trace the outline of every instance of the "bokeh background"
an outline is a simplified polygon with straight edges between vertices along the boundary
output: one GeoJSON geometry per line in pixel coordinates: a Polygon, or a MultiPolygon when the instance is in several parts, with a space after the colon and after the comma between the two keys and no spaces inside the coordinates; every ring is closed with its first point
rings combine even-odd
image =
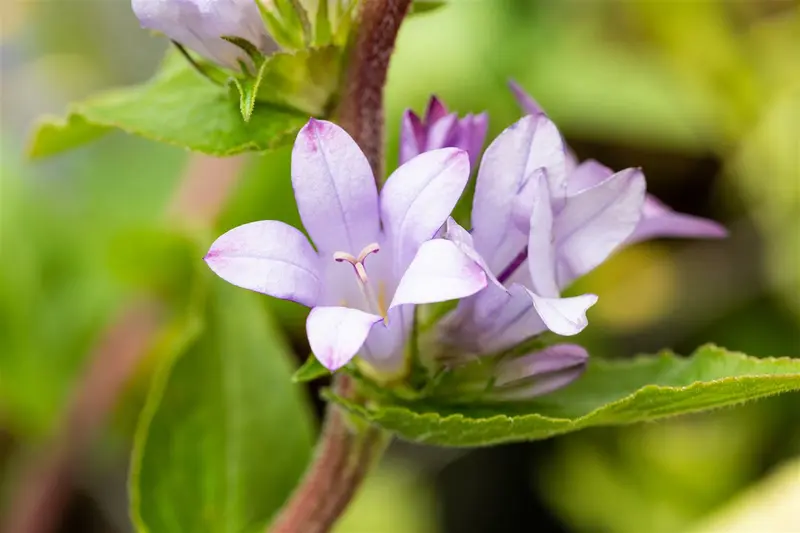
{"type": "MultiPolygon", "coordinates": [[[[454,0],[449,7],[410,19],[401,32],[387,90],[390,166],[395,163],[399,117],[405,107],[421,110],[432,92],[460,112],[489,110],[493,137],[520,115],[505,83],[514,77],[546,108],[580,158],[594,157],[612,167],[643,166],[650,191],[678,210],[724,221],[732,233],[724,242],[659,241],[628,248],[580,283],[601,296],[580,339],[595,357],[619,358],[670,348],[685,354],[707,341],[758,356],[800,356],[800,4],[791,0],[454,0]]],[[[2,116],[0,137],[0,493],[6,514],[17,504],[32,465],[43,463],[105,332],[124,307],[145,294],[168,303],[185,297],[181,287],[152,283],[153,273],[181,270],[180,243],[160,242],[156,261],[136,252],[160,227],[181,179],[192,167],[187,152],[117,133],[71,153],[35,163],[25,160],[26,139],[38,115],[63,112],[68,103],[105,88],[143,81],[153,72],[167,43],[141,30],[126,0],[3,0],[0,13],[2,116]]],[[[792,394],[724,411],[632,427],[588,430],[544,442],[455,451],[396,443],[336,530],[340,533],[499,533],[510,532],[639,533],[800,531],[800,462],[800,396],[792,394]]],[[[121,392],[86,399],[86,406],[111,410],[54,491],[67,510],[52,517],[55,532],[132,532],[126,505],[126,472],[133,430],[156,361],[143,357],[121,392]]],[[[216,222],[216,234],[247,221],[270,218],[299,223],[289,184],[288,149],[242,159],[239,179],[216,222]]],[[[305,355],[302,308],[264,298],[263,304],[287,332],[301,362],[305,355]]],[[[319,413],[315,388],[307,396],[319,413]]],[[[201,163],[213,174],[215,162],[201,163]]]]}

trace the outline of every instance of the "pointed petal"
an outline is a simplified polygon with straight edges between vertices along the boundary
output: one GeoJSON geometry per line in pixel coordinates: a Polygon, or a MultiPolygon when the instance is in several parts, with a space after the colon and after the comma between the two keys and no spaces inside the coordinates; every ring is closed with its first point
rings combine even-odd
{"type": "Polygon", "coordinates": [[[528,115],[534,115],[545,114],[543,109],[515,80],[510,80],[508,83],[509,87],[518,103],[523,110],[524,113],[528,115]]]}
{"type": "Polygon", "coordinates": [[[292,154],[292,182],[300,215],[305,227],[321,254],[329,254],[340,250],[356,255],[366,245],[376,241],[379,233],[378,200],[377,190],[368,161],[355,142],[344,130],[330,122],[311,119],[298,135],[292,154]]]}
{"type": "Polygon", "coordinates": [[[554,226],[558,264],[558,279],[560,287],[565,287],[573,280],[589,272],[600,264],[631,235],[639,222],[645,195],[645,179],[640,169],[629,168],[617,173],[596,186],[570,197],[565,207],[555,221],[554,226]]]}
{"type": "Polygon", "coordinates": [[[484,112],[477,115],[469,114],[459,120],[457,127],[458,129],[458,135],[454,146],[468,152],[470,159],[470,166],[474,169],[483,147],[488,129],[488,114],[484,112]]]}
{"type": "Polygon", "coordinates": [[[444,103],[435,95],[430,98],[425,115],[425,123],[429,126],[433,123],[439,120],[448,114],[448,110],[444,103]]]}
{"type": "Polygon", "coordinates": [[[568,195],[572,196],[599,184],[614,174],[613,170],[594,160],[589,159],[579,164],[568,176],[568,195]]]}
{"type": "Polygon", "coordinates": [[[475,320],[479,330],[479,345],[487,352],[499,351],[510,348],[548,329],[534,307],[528,291],[524,286],[514,283],[504,295],[492,287],[476,295],[475,320]]]}
{"type": "Polygon", "coordinates": [[[445,116],[438,120],[427,125],[426,142],[423,151],[427,151],[454,146],[456,139],[458,120],[458,116],[454,113],[445,116]]]}
{"type": "Polygon", "coordinates": [[[312,351],[317,359],[329,370],[334,371],[349,362],[360,350],[374,324],[382,321],[383,317],[347,307],[314,307],[308,316],[306,326],[309,343],[312,351]]]}
{"type": "Polygon", "coordinates": [[[452,217],[448,217],[445,227],[443,238],[453,242],[463,254],[480,266],[486,275],[488,280],[503,290],[505,289],[492,272],[483,257],[475,250],[473,239],[469,232],[457,223],[452,217]]]}
{"type": "Polygon", "coordinates": [[[318,257],[305,236],[297,229],[278,221],[259,221],[237,227],[220,236],[213,244],[204,259],[213,272],[225,280],[237,286],[279,298],[294,301],[307,306],[314,306],[321,292],[321,286],[318,257]]]}
{"type": "Polygon", "coordinates": [[[553,214],[545,180],[541,177],[537,180],[533,179],[529,184],[533,188],[532,195],[532,204],[530,210],[528,241],[528,266],[531,282],[530,288],[539,295],[550,297],[558,297],[560,293],[556,276],[556,253],[554,244],[553,221],[553,214]]]}
{"type": "Polygon", "coordinates": [[[398,168],[388,179],[381,193],[381,214],[384,228],[394,261],[394,274],[399,278],[416,253],[422,243],[432,238],[449,216],[467,183],[469,176],[468,155],[464,152],[451,147],[424,153],[398,168]]]}
{"type": "Polygon", "coordinates": [[[399,164],[401,165],[418,155],[424,150],[426,134],[425,129],[418,116],[410,110],[406,110],[402,118],[399,152],[399,164]]]}
{"type": "Polygon", "coordinates": [[[723,226],[715,221],[695,216],[676,212],[649,194],[646,198],[643,210],[643,215],[633,234],[627,241],[628,244],[661,237],[710,238],[725,238],[729,232],[723,226]]]}
{"type": "Polygon", "coordinates": [[[466,297],[476,293],[485,288],[487,284],[487,278],[482,268],[460,250],[453,242],[443,239],[433,239],[423,244],[401,279],[389,309],[405,304],[421,304],[448,301],[466,297]]]}
{"type": "Polygon", "coordinates": [[[528,291],[536,311],[549,330],[559,335],[568,336],[574,335],[582,331],[589,324],[586,315],[586,311],[597,302],[597,296],[590,294],[567,298],[545,298],[528,291]]]}
{"type": "Polygon", "coordinates": [[[575,344],[556,344],[536,352],[502,362],[497,368],[495,385],[500,387],[520,381],[536,378],[538,382],[540,392],[544,388],[549,392],[566,384],[563,379],[556,379],[558,386],[551,387],[543,387],[544,383],[551,378],[557,377],[563,370],[578,369],[582,372],[588,360],[589,354],[583,347],[575,344]]]}
{"type": "Polygon", "coordinates": [[[544,116],[526,116],[503,132],[491,144],[484,153],[478,174],[472,213],[473,236],[477,250],[484,256],[496,272],[502,270],[525,245],[526,236],[521,234],[514,226],[514,213],[515,197],[526,190],[525,185],[532,176],[543,174],[547,176],[551,196],[557,199],[564,197],[566,193],[564,145],[559,133],[553,124],[544,116]]]}

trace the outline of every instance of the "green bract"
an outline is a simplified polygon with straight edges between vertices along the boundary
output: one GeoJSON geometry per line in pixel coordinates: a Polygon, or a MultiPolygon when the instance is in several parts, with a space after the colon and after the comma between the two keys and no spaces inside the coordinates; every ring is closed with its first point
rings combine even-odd
{"type": "Polygon", "coordinates": [[[329,398],[356,415],[412,441],[445,446],[479,446],[506,442],[542,439],[592,426],[618,425],[655,420],[671,416],[734,405],[783,392],[800,390],[800,360],[786,358],[774,359],[759,359],[708,345],[699,349],[687,359],[670,353],[624,361],[593,360],[584,376],[566,389],[528,402],[458,405],[435,404],[429,401],[403,402],[382,396],[361,406],[328,393],[329,398]]]}

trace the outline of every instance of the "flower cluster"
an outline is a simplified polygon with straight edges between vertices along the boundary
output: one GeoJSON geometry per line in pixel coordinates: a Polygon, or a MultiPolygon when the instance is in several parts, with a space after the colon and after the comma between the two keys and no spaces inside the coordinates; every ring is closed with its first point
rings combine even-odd
{"type": "MultiPolygon", "coordinates": [[[[674,212],[647,194],[642,169],[630,168],[615,172],[591,160],[577,165],[553,122],[518,86],[511,86],[527,114],[500,134],[485,151],[477,175],[469,232],[449,216],[468,181],[471,168],[483,144],[487,126],[486,114],[461,118],[448,112],[440,100],[432,99],[423,121],[409,111],[404,118],[401,139],[401,164],[378,193],[368,162],[353,140],[335,124],[312,119],[299,134],[292,155],[292,181],[301,218],[316,250],[300,231],[276,221],[253,222],[229,231],[214,242],[205,259],[214,272],[232,284],[311,307],[306,328],[313,355],[331,371],[345,366],[356,356],[373,377],[397,380],[407,377],[411,368],[425,368],[433,375],[477,361],[488,361],[489,376],[482,375],[477,386],[488,399],[510,400],[548,393],[575,380],[584,370],[588,353],[575,343],[557,343],[519,354],[527,342],[548,331],[565,337],[577,334],[587,326],[587,310],[598,301],[593,293],[562,298],[562,291],[624,245],[662,236],[721,237],[726,233],[717,223],[674,212]],[[415,334],[415,306],[455,300],[459,303],[421,337],[415,334]],[[411,362],[409,344],[418,347],[411,362]]],[[[476,384],[464,382],[461,392],[476,384]]]]}

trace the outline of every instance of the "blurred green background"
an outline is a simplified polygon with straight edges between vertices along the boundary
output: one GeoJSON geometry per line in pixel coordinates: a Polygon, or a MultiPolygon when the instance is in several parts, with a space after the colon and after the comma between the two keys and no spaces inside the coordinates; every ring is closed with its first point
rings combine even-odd
{"type": "MultiPolygon", "coordinates": [[[[400,114],[408,106],[420,111],[432,92],[460,112],[489,110],[491,138],[520,116],[505,83],[514,77],[546,108],[580,158],[594,157],[612,167],[643,166],[650,191],[676,209],[725,222],[732,235],[722,242],[658,241],[626,249],[580,283],[602,297],[590,315],[591,325],[580,338],[594,357],[627,357],[668,347],[685,354],[706,340],[756,356],[800,356],[800,4],[791,0],[696,1],[606,0],[454,0],[449,7],[410,19],[401,32],[387,90],[390,169],[395,165],[400,114]]],[[[183,151],[117,133],[67,155],[35,163],[24,160],[26,137],[38,115],[63,112],[68,103],[105,88],[142,81],[152,73],[167,43],[141,30],[126,0],[41,2],[4,0],[0,13],[2,116],[0,145],[0,487],[7,514],[26,468],[51,441],[101,335],[127,303],[147,295],[163,303],[167,315],[188,298],[183,276],[200,258],[168,232],[167,208],[191,156],[183,151]]],[[[800,396],[786,395],[733,410],[633,427],[585,431],[545,442],[472,451],[449,451],[399,443],[392,448],[338,528],[338,533],[629,532],[800,531],[800,511],[789,503],[800,496],[800,471],[791,458],[800,453],[800,396]]],[[[76,468],[66,512],[55,520],[60,532],[131,532],[126,509],[125,477],[133,430],[159,351],[144,357],[102,430],[76,468]]],[[[288,149],[246,159],[238,183],[207,239],[243,222],[271,218],[299,224],[288,177],[288,149]]],[[[302,308],[264,298],[259,299],[285,330],[300,361],[306,357],[302,308]]]]}

